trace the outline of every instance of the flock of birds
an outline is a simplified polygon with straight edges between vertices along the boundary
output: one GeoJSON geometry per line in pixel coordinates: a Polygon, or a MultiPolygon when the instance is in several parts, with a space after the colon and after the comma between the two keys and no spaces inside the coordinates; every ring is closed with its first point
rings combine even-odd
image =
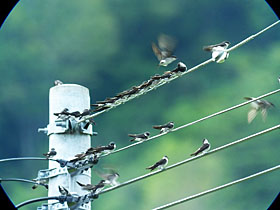
{"type": "MultiPolygon", "coordinates": [[[[71,117],[79,118],[79,120],[92,114],[95,112],[101,111],[107,109],[140,92],[153,87],[159,80],[172,77],[172,76],[186,71],[187,67],[181,62],[179,62],[177,67],[171,71],[167,71],[162,75],[157,74],[138,86],[134,86],[130,89],[117,94],[113,97],[107,98],[103,101],[99,101],[91,105],[95,109],[85,109],[83,112],[75,111],[71,113],[67,107],[58,113],[53,114],[62,120],[67,120],[71,117]]],[[[175,40],[170,36],[162,34],[158,39],[158,46],[154,43],[152,43],[152,49],[159,62],[158,66],[167,66],[177,59],[173,52],[175,48],[175,40]]],[[[84,190],[93,192],[97,195],[101,192],[106,185],[116,186],[120,183],[116,182],[120,175],[114,170],[110,169],[110,172],[106,174],[98,174],[103,178],[98,184],[94,185],[81,183],[77,181],[77,184],[84,190]]],[[[107,145],[95,147],[91,147],[86,151],[76,155],[70,162],[74,162],[83,160],[89,156],[93,156],[97,163],[100,156],[113,152],[116,148],[116,144],[112,142],[107,145]]],[[[264,122],[266,118],[268,109],[275,106],[274,104],[266,100],[257,100],[251,103],[251,108],[248,113],[248,123],[251,123],[260,111],[264,122]]],[[[230,44],[228,41],[224,41],[218,44],[203,47],[204,51],[212,52],[212,59],[218,63],[224,62],[229,56],[227,49],[230,44]]],[[[168,163],[168,157],[163,155],[163,158],[145,169],[153,171],[154,169],[164,170],[168,163]]],[[[202,155],[208,152],[211,146],[207,139],[203,139],[202,145],[193,153],[189,155],[193,156],[202,155]]],[[[148,140],[151,132],[145,132],[138,134],[128,134],[131,142],[148,140]]],[[[160,130],[160,133],[166,133],[170,131],[174,128],[174,122],[169,122],[165,124],[152,126],[155,129],[160,130]]],[[[49,152],[42,154],[47,158],[53,158],[57,153],[53,147],[49,152]]],[[[63,195],[69,195],[69,191],[62,186],[59,186],[59,192],[63,195]]],[[[87,118],[87,127],[91,124],[95,124],[93,118],[87,118]]],[[[56,80],[54,85],[62,85],[62,81],[56,80]]],[[[252,97],[243,97],[247,100],[255,99],[252,97]]]]}

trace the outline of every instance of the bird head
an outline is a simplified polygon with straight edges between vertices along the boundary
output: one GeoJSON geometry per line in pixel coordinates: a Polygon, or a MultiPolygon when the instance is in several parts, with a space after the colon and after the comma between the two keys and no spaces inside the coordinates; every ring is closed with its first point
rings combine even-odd
{"type": "Polygon", "coordinates": [[[166,61],[167,60],[164,59],[160,60],[160,61],[158,65],[161,66],[168,66],[166,65],[166,61]]]}
{"type": "Polygon", "coordinates": [[[148,136],[150,135],[150,132],[145,132],[145,135],[148,136]]]}
{"type": "Polygon", "coordinates": [[[208,140],[205,138],[203,140],[203,144],[209,144],[208,140]]]}

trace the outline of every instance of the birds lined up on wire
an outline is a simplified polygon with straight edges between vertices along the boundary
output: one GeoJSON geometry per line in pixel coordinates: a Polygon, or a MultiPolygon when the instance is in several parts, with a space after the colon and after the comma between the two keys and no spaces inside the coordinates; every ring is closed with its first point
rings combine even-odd
{"type": "MultiPolygon", "coordinates": [[[[92,110],[90,109],[85,109],[81,112],[77,111],[69,112],[69,109],[68,108],[64,108],[61,112],[55,113],[53,114],[58,117],[57,119],[67,120],[68,119],[72,116],[76,118],[81,119],[84,117],[92,114],[92,110]]],[[[94,124],[95,124],[95,122],[92,118],[91,121],[92,119],[91,123],[94,124]]]]}
{"type": "Polygon", "coordinates": [[[145,81],[141,84],[137,86],[133,86],[133,87],[129,89],[119,93],[112,97],[106,99],[102,101],[98,101],[90,106],[94,107],[94,108],[93,112],[97,112],[105,110],[123,103],[129,99],[134,97],[140,94],[142,94],[153,88],[161,83],[162,80],[168,79],[184,72],[188,69],[187,68],[185,64],[181,62],[179,62],[177,66],[174,70],[168,71],[167,71],[161,75],[157,74],[153,76],[147,81],[145,81]]]}

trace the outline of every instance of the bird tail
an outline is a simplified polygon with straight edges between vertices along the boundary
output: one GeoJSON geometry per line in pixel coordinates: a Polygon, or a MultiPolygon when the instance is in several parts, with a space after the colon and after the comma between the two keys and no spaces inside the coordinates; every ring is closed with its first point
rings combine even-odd
{"type": "Polygon", "coordinates": [[[161,129],[161,126],[157,125],[153,126],[154,129],[161,129]]]}
{"type": "Polygon", "coordinates": [[[130,140],[130,142],[134,142],[135,140],[135,138],[134,138],[130,140]]]}
{"type": "Polygon", "coordinates": [[[205,51],[211,51],[212,48],[208,46],[204,46],[203,49],[205,51]]]}
{"type": "Polygon", "coordinates": [[[77,181],[76,182],[77,184],[82,187],[85,186],[85,185],[77,181]]]}
{"type": "Polygon", "coordinates": [[[190,156],[196,156],[197,155],[196,151],[195,153],[190,154],[190,156]]]}
{"type": "Polygon", "coordinates": [[[244,97],[244,99],[248,100],[252,100],[254,98],[250,97],[244,97]]]}
{"type": "Polygon", "coordinates": [[[152,171],[155,169],[155,166],[151,166],[149,167],[145,168],[152,171]]]}
{"type": "Polygon", "coordinates": [[[137,135],[133,134],[128,134],[129,137],[135,137],[137,135]]]}

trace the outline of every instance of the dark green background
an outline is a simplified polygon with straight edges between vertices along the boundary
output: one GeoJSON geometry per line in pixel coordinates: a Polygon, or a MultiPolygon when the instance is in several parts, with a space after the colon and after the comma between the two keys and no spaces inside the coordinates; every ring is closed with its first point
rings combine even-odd
{"type": "MultiPolygon", "coordinates": [[[[92,102],[104,99],[148,79],[152,75],[172,69],[176,66],[176,62],[166,68],[157,69],[158,62],[151,49],[151,42],[156,40],[160,32],[174,36],[179,43],[174,54],[190,68],[209,58],[210,54],[201,50],[202,46],[227,40],[234,44],[278,20],[264,0],[217,0],[213,1],[175,0],[170,1],[154,0],[137,1],[133,0],[52,0],[44,1],[22,0],[17,5],[0,29],[0,131],[1,137],[0,158],[31,156],[39,156],[48,149],[48,139],[46,135],[37,132],[38,127],[45,127],[48,122],[48,92],[54,80],[59,79],[66,83],[80,84],[89,88],[92,102]]],[[[153,135],[157,133],[151,126],[173,120],[176,127],[242,102],[244,96],[258,96],[275,89],[279,88],[278,78],[280,65],[280,26],[278,25],[232,53],[224,64],[212,63],[198,70],[96,118],[98,136],[93,138],[93,145],[107,144],[114,140],[119,148],[130,144],[127,134],[150,131],[153,135]]],[[[279,132],[278,130],[174,169],[103,195],[92,204],[93,209],[129,209],[140,210],[149,209],[211,188],[246,176],[279,164],[279,132]]],[[[113,166],[119,170],[120,183],[148,172],[144,169],[165,155],[169,155],[170,165],[187,158],[200,145],[203,138],[208,138],[214,148],[270,127],[279,123],[279,94],[266,98],[275,104],[277,108],[269,110],[267,120],[264,124],[259,115],[249,126],[247,122],[248,106],[233,111],[114,155],[101,159],[98,167],[113,166]]],[[[172,208],[175,209],[226,209],[230,210],[255,209],[266,209],[279,191],[279,170],[172,208]]],[[[0,164],[0,178],[15,177],[31,179],[37,177],[37,171],[48,167],[47,162],[37,161],[8,162],[0,164]]],[[[2,184],[15,204],[31,198],[46,196],[48,192],[43,188],[32,190],[30,184],[9,182],[2,184]]],[[[34,209],[41,204],[37,203],[21,209],[34,209]]],[[[93,172],[93,183],[100,181],[93,172]]]]}

